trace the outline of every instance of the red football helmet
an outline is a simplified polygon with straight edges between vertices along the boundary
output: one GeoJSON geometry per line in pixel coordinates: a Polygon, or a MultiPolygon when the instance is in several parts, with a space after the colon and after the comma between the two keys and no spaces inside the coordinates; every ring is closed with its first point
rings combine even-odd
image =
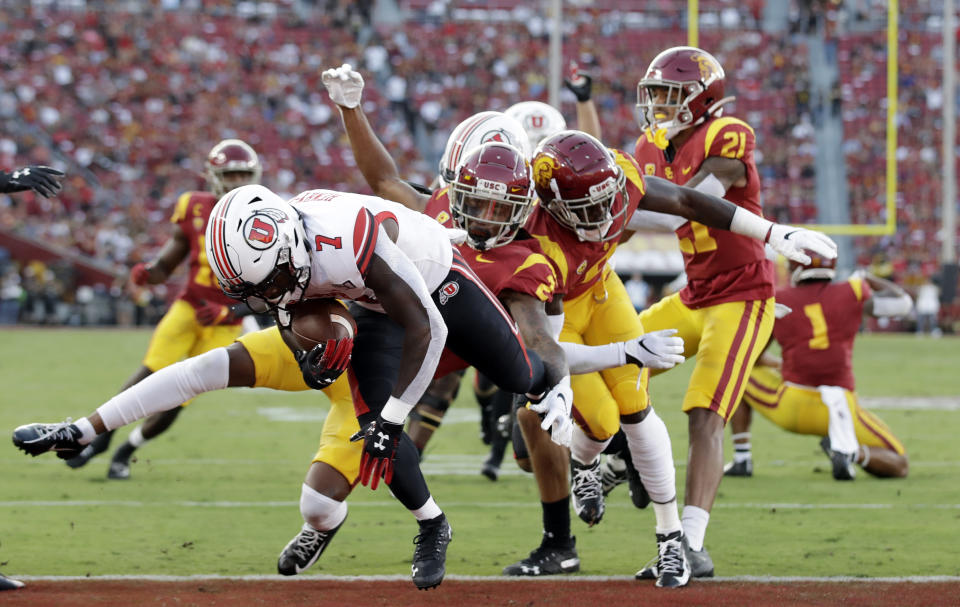
{"type": "Polygon", "coordinates": [[[829,259],[809,249],[804,249],[804,251],[811,259],[809,263],[805,264],[801,264],[791,260],[789,265],[791,285],[795,286],[802,282],[813,280],[833,280],[836,274],[837,258],[829,259]]]}
{"type": "Polygon", "coordinates": [[[725,73],[719,62],[710,53],[694,47],[673,47],[658,54],[650,64],[643,79],[637,84],[637,103],[642,127],[655,132],[662,129],[668,139],[684,129],[699,123],[715,112],[721,112],[720,107],[734,98],[724,96],[725,73]]]}
{"type": "Polygon", "coordinates": [[[609,229],[626,213],[625,175],[609,150],[597,139],[581,131],[565,130],[543,140],[533,160],[533,174],[537,195],[554,218],[562,224],[575,232],[581,240],[597,242],[618,237],[623,228],[622,224],[613,232],[609,229]]]}
{"type": "Polygon", "coordinates": [[[455,178],[450,187],[450,203],[451,215],[455,224],[467,231],[467,244],[473,248],[482,251],[511,242],[533,211],[533,185],[530,165],[521,151],[511,145],[499,142],[488,142],[475,149],[462,160],[455,172],[455,178]]]}
{"type": "Polygon", "coordinates": [[[259,183],[262,173],[262,168],[257,154],[250,145],[239,139],[226,139],[215,145],[208,155],[205,164],[206,176],[212,193],[219,197],[240,186],[259,183]]]}

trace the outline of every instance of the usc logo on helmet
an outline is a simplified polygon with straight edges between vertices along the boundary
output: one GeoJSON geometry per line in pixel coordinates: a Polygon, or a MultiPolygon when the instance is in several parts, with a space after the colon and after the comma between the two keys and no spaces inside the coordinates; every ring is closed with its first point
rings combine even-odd
{"type": "Polygon", "coordinates": [[[706,81],[715,74],[719,74],[721,71],[715,60],[710,56],[703,53],[698,53],[691,55],[691,59],[698,64],[699,73],[701,81],[706,81]]]}
{"type": "Polygon", "coordinates": [[[553,177],[554,173],[558,166],[554,158],[544,155],[540,155],[535,161],[533,168],[534,179],[537,186],[543,188],[548,188],[553,177]]]}

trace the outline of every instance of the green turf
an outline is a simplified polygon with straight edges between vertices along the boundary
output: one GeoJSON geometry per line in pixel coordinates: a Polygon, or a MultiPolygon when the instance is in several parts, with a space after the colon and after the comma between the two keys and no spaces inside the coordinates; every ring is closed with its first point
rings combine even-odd
{"type": "MultiPolygon", "coordinates": [[[[70,470],[52,455],[28,459],[9,444],[0,450],[0,567],[7,574],[58,575],[147,574],[273,574],[277,553],[300,526],[299,486],[319,436],[320,421],[272,421],[266,410],[285,406],[287,415],[316,416],[328,406],[321,394],[234,390],[202,396],[164,437],[144,448],[128,482],[106,481],[104,456],[79,471],[70,470]]],[[[836,576],[959,575],[956,544],[960,512],[960,449],[956,442],[960,411],[888,410],[878,412],[907,445],[912,464],[909,480],[881,482],[862,473],[854,483],[835,483],[815,438],[786,434],[758,416],[754,428],[755,477],[724,480],[706,539],[719,575],[836,576]]],[[[7,330],[0,334],[0,383],[3,387],[0,426],[5,433],[22,423],[83,416],[111,395],[138,365],[150,333],[143,331],[7,330]]],[[[478,474],[428,476],[434,495],[447,512],[455,531],[447,568],[450,573],[492,575],[533,548],[540,538],[540,513],[532,477],[511,474],[492,484],[478,474]]],[[[855,356],[860,394],[867,396],[960,396],[959,341],[870,335],[860,338],[855,356]]],[[[361,488],[352,496],[349,520],[313,572],[329,574],[408,574],[415,526],[411,518],[385,491],[361,488]]],[[[630,575],[654,554],[653,514],[631,507],[624,487],[611,494],[604,522],[592,529],[573,519],[584,574],[630,575]]],[[[685,419],[678,406],[690,364],[654,379],[651,390],[656,407],[670,429],[682,493],[686,445],[685,419]]],[[[452,459],[477,472],[484,452],[474,422],[445,425],[428,451],[427,470],[452,459]]],[[[454,410],[469,414],[476,411],[468,388],[463,390],[454,410]]]]}

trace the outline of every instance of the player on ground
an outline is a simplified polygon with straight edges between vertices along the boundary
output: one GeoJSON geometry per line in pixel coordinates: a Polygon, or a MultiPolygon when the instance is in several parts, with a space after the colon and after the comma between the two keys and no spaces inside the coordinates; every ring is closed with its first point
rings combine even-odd
{"type": "MultiPolygon", "coordinates": [[[[60,181],[65,175],[62,171],[45,166],[36,165],[14,170],[11,174],[0,170],[0,193],[15,193],[30,190],[45,198],[49,198],[56,195],[62,188],[60,181]]],[[[24,584],[17,580],[9,579],[0,573],[0,591],[22,588],[24,584]]]]}
{"type": "Polygon", "coordinates": [[[905,290],[891,282],[868,274],[834,283],[836,260],[827,260],[813,253],[809,264],[791,263],[791,286],[777,290],[776,299],[793,311],[775,322],[772,336],[781,346],[782,360],[765,352],[749,377],[743,400],[748,406],[740,406],[730,420],[735,449],[734,460],[724,469],[727,476],[752,476],[753,466],[750,441],[751,411],[756,410],[775,424],[791,432],[824,437],[820,444],[831,460],[834,479],[853,480],[855,475],[854,462],[877,477],[907,477],[908,459],[903,445],[880,418],[860,406],[856,395],[852,364],[853,344],[864,314],[876,316],[905,316],[912,310],[912,300],[905,290]]]}
{"type": "MultiPolygon", "coordinates": [[[[703,544],[710,513],[723,472],[723,428],[741,398],[753,365],[770,336],[774,320],[774,279],[772,263],[765,258],[763,241],[784,238],[784,226],[773,226],[761,218],[760,181],[753,153],[755,144],[753,128],[737,118],[723,116],[723,105],[733,99],[724,95],[725,73],[715,57],[694,47],[674,47],[655,56],[637,89],[644,130],[636,145],[635,157],[643,173],[692,187],[701,192],[724,197],[737,207],[737,218],[730,233],[696,221],[661,222],[676,231],[684,258],[687,286],[640,313],[640,320],[648,331],[675,326],[684,340],[686,357],[696,356],[696,364],[682,405],[688,416],[689,447],[683,522],[694,577],[713,576],[714,566],[703,544]]],[[[656,220],[649,215],[638,217],[631,229],[656,220]]],[[[655,566],[638,571],[638,578],[655,577],[655,566]]]]}
{"type": "MultiPolygon", "coordinates": [[[[338,105],[360,169],[376,194],[401,202],[412,209],[422,209],[443,224],[464,228],[469,234],[466,246],[460,245],[461,252],[485,283],[497,294],[514,316],[531,349],[560,369],[567,367],[546,315],[545,302],[551,301],[556,281],[551,265],[540,252],[538,243],[519,229],[531,207],[518,208],[494,195],[497,170],[483,176],[481,172],[496,167],[484,166],[490,159],[486,154],[503,146],[489,142],[468,154],[449,188],[441,189],[430,197],[417,193],[400,178],[394,163],[373,132],[360,106],[363,82],[359,74],[345,66],[325,72],[324,81],[333,99],[338,105]]],[[[534,412],[522,408],[517,414],[532,457],[543,510],[544,531],[541,545],[526,558],[504,569],[506,575],[544,575],[576,571],[580,567],[574,539],[570,534],[566,449],[552,442],[543,429],[550,425],[546,418],[542,423],[534,412]]],[[[666,336],[647,336],[647,348],[664,353],[663,360],[655,361],[639,346],[639,340],[603,347],[614,350],[614,366],[629,362],[671,365],[678,361],[669,350],[674,340],[666,336]],[[664,343],[654,342],[662,337],[664,343]]],[[[519,180],[513,176],[503,180],[502,192],[508,192],[508,183],[529,182],[529,176],[519,180]]],[[[524,158],[513,158],[511,164],[528,166],[524,158]]],[[[459,126],[450,138],[456,140],[459,126]]],[[[464,122],[472,125],[475,119],[471,118],[464,122]]]]}
{"type": "MultiPolygon", "coordinates": [[[[127,380],[120,390],[128,388],[151,374],[179,360],[230,344],[241,332],[241,315],[247,311],[231,307],[235,302],[221,292],[210,270],[204,249],[204,234],[210,210],[221,196],[235,187],[259,182],[263,168],[256,153],[247,143],[237,139],[225,139],[212,148],[205,163],[209,191],[194,191],[180,194],[171,217],[172,234],[155,258],[151,262],[137,264],[131,269],[129,281],[135,287],[166,282],[183,261],[189,259],[189,276],[181,291],[155,329],[141,366],[127,380]]],[[[128,479],[130,474],[130,460],[137,449],[169,428],[183,408],[174,408],[151,417],[132,431],[127,439],[114,453],[107,476],[112,479],[128,479]]],[[[73,468],[82,467],[94,457],[108,448],[113,435],[111,431],[99,436],[74,458],[67,460],[67,465],[73,468]]]]}
{"type": "MultiPolygon", "coordinates": [[[[643,223],[644,211],[667,213],[722,230],[728,230],[769,242],[779,253],[804,261],[809,259],[798,247],[806,247],[835,257],[835,244],[822,234],[772,223],[743,208],[704,192],[679,186],[658,177],[643,178],[639,165],[628,154],[608,149],[587,134],[567,130],[542,141],[532,165],[540,206],[525,226],[558,269],[558,293],[564,293],[564,321],[560,341],[597,345],[637,338],[644,330],[620,280],[607,264],[628,222],[643,223]]],[[[571,446],[574,507],[583,520],[594,525],[603,515],[602,485],[598,469],[599,455],[620,427],[624,431],[633,461],[654,504],[659,552],[658,585],[683,585],[690,574],[681,544],[684,536],[677,513],[674,468],[667,429],[649,404],[646,386],[647,374],[627,365],[598,373],[573,377],[575,428],[571,446]]],[[[670,326],[656,326],[658,332],[670,326]]]]}

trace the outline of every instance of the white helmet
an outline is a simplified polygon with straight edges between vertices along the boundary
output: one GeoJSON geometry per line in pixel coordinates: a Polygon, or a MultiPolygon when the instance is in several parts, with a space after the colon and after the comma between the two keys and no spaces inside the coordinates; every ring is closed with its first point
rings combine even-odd
{"type": "Polygon", "coordinates": [[[221,288],[228,296],[245,301],[254,312],[260,313],[283,307],[297,297],[301,299],[309,282],[311,262],[304,229],[297,211],[287,202],[264,186],[258,185],[245,185],[230,191],[219,200],[211,212],[205,235],[206,255],[221,288]]]}
{"type": "Polygon", "coordinates": [[[466,155],[481,144],[493,141],[507,143],[519,149],[527,159],[533,151],[529,146],[526,134],[519,122],[501,112],[486,111],[475,114],[463,121],[455,127],[448,139],[444,153],[439,162],[439,178],[441,185],[445,187],[453,182],[456,175],[455,171],[466,155]]]}
{"type": "Polygon", "coordinates": [[[513,105],[503,112],[518,121],[526,132],[531,150],[535,150],[541,141],[547,137],[556,133],[567,129],[566,122],[561,113],[551,105],[538,101],[525,101],[513,105]]]}
{"type": "Polygon", "coordinates": [[[239,139],[224,139],[214,146],[209,153],[205,162],[206,176],[211,192],[220,198],[229,191],[242,185],[259,183],[262,173],[262,167],[257,154],[251,146],[239,139]]]}

